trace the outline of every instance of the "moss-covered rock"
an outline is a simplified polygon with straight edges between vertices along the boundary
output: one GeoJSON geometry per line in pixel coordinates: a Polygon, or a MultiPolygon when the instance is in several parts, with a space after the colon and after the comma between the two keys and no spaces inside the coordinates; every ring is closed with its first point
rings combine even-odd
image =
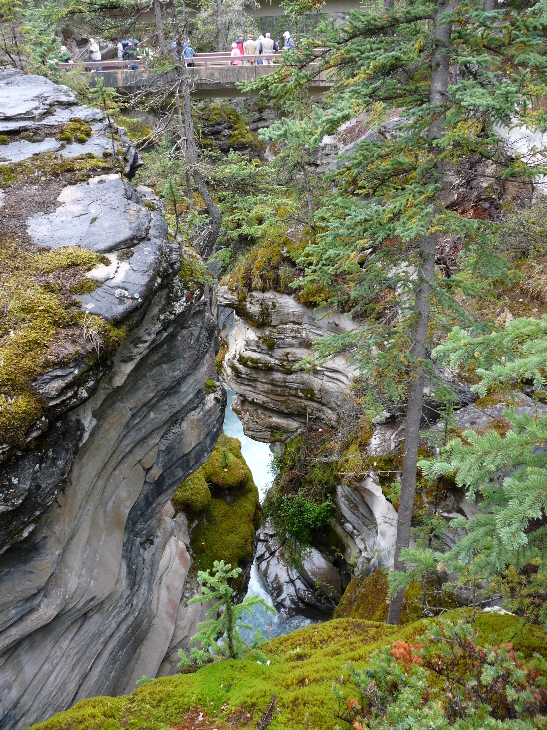
{"type": "Polygon", "coordinates": [[[237,439],[221,434],[210,457],[204,465],[200,468],[179,487],[171,501],[177,513],[182,511],[191,519],[200,518],[192,533],[191,543],[195,570],[211,569],[215,560],[223,560],[235,567],[249,564],[253,557],[253,537],[258,526],[259,496],[250,471],[241,453],[241,442],[237,439]]]}
{"type": "Polygon", "coordinates": [[[176,513],[183,511],[190,519],[205,511],[209,506],[211,502],[211,493],[203,474],[202,468],[193,473],[177,490],[172,500],[176,513]]]}
{"type": "Polygon", "coordinates": [[[221,434],[211,456],[202,468],[205,479],[214,486],[223,489],[246,489],[252,480],[251,473],[241,454],[241,446],[239,440],[221,434]]]}
{"type": "MultiPolygon", "coordinates": [[[[333,614],[333,618],[349,618],[383,622],[386,621],[389,607],[387,574],[382,569],[378,569],[364,579],[358,576],[352,579],[333,614]]],[[[423,585],[418,582],[413,582],[405,591],[401,621],[402,625],[419,620],[423,616],[422,601],[423,585]]],[[[440,610],[446,610],[456,608],[458,604],[452,593],[443,590],[433,580],[428,583],[426,601],[440,610]]]]}
{"type": "MultiPolygon", "coordinates": [[[[89,250],[77,248],[65,248],[57,250],[36,250],[26,249],[13,240],[1,240],[0,245],[0,308],[3,312],[0,332],[0,443],[16,443],[39,416],[43,406],[32,388],[33,379],[54,365],[63,361],[55,352],[56,343],[62,339],[66,345],[72,343],[72,349],[65,348],[72,359],[77,350],[86,352],[89,345],[82,336],[83,313],[70,295],[86,287],[89,280],[83,275],[105,258],[89,250]]],[[[101,346],[107,347],[111,335],[116,335],[112,327],[98,318],[87,315],[86,326],[88,331],[93,327],[101,341],[101,346]]]]}
{"type": "MultiPolygon", "coordinates": [[[[36,726],[34,730],[141,730],[170,730],[194,726],[189,720],[201,712],[205,727],[221,730],[236,727],[256,727],[274,693],[279,711],[274,717],[273,727],[277,730],[294,730],[301,728],[332,729],[336,724],[341,707],[332,690],[334,683],[347,683],[349,661],[359,669],[364,669],[372,652],[397,641],[414,642],[429,628],[434,620],[422,620],[403,627],[396,627],[364,620],[338,619],[298,630],[270,642],[265,649],[270,661],[266,666],[251,659],[220,661],[203,667],[194,673],[159,679],[134,691],[130,697],[100,697],[81,701],[72,709],[36,726]]],[[[547,632],[511,615],[496,615],[479,612],[474,625],[480,645],[510,643],[528,659],[536,652],[547,658],[547,632]]],[[[452,619],[462,618],[463,614],[456,612],[447,615],[452,619]]]]}

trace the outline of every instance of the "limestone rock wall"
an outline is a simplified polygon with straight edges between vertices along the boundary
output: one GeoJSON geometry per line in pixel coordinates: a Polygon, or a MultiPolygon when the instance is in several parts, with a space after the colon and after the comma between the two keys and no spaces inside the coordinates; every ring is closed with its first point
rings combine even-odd
{"type": "MultiPolygon", "coordinates": [[[[0,478],[0,727],[6,730],[22,730],[81,699],[98,694],[116,694],[131,691],[138,676],[155,676],[171,642],[190,564],[188,540],[167,504],[178,486],[208,458],[222,427],[226,396],[221,388],[208,395],[204,381],[216,378],[217,315],[215,298],[208,289],[190,294],[179,277],[179,251],[168,240],[164,220],[120,174],[113,171],[60,189],[57,199],[27,221],[27,233],[35,246],[54,248],[70,245],[100,250],[108,259],[87,274],[98,284],[92,293],[78,295],[84,311],[127,328],[127,335],[113,356],[90,358],[86,348],[41,374],[32,386],[42,399],[44,416],[14,445],[1,449],[0,478]]],[[[44,79],[1,72],[0,95],[7,100],[0,126],[12,136],[26,129],[47,131],[57,117],[68,122],[73,114],[92,123],[92,140],[99,146],[105,135],[100,113],[78,106],[75,94],[44,79]]],[[[0,149],[0,157],[11,164],[17,148],[24,158],[40,153],[18,137],[0,149]]],[[[3,199],[10,205],[10,188],[3,199]]],[[[68,143],[59,153],[76,146],[68,143]]]]}
{"type": "Polygon", "coordinates": [[[328,334],[343,333],[356,327],[350,318],[336,312],[324,310],[313,310],[297,302],[290,296],[272,291],[252,291],[242,301],[226,287],[220,287],[218,297],[219,305],[234,311],[235,317],[227,322],[222,335],[228,347],[222,365],[222,379],[238,396],[235,406],[244,426],[245,433],[256,440],[265,442],[284,441],[296,435],[308,419],[325,424],[336,424],[346,399],[355,371],[345,356],[338,356],[312,371],[300,370],[294,371],[293,366],[310,354],[313,342],[328,334]]]}

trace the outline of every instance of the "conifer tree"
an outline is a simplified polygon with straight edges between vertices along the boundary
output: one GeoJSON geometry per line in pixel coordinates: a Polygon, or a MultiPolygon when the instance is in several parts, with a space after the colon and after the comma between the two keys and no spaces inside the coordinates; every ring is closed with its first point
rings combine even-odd
{"type": "MultiPolygon", "coordinates": [[[[406,399],[405,445],[395,567],[405,570],[399,554],[408,546],[416,476],[417,453],[424,384],[431,370],[428,354],[439,328],[449,328],[458,317],[471,325],[467,313],[457,306],[454,295],[462,288],[477,290],[505,274],[504,262],[496,253],[496,223],[449,206],[443,193],[444,170],[469,160],[494,162],[499,176],[526,185],[546,170],[539,152],[532,165],[506,153],[502,136],[505,128],[522,125],[542,130],[547,116],[538,101],[545,92],[546,57],[542,39],[541,3],[509,0],[498,8],[484,7],[484,0],[464,0],[456,5],[446,0],[403,1],[383,12],[353,11],[343,27],[327,21],[318,30],[318,35],[298,51],[284,54],[284,66],[257,84],[277,100],[288,99],[321,71],[334,75],[332,99],[315,110],[316,135],[333,133],[343,122],[363,114],[371,129],[335,174],[336,188],[315,216],[321,231],[316,244],[308,247],[301,262],[307,267],[304,282],[330,288],[329,302],[360,315],[364,323],[361,331],[321,343],[318,353],[324,357],[341,348],[353,349],[360,362],[377,413],[389,400],[406,399]],[[440,236],[464,241],[465,257],[457,270],[441,279],[434,271],[436,245],[440,236]],[[431,306],[437,327],[429,326],[431,306]]],[[[393,599],[388,621],[398,623],[402,604],[400,591],[393,599]]]]}
{"type": "MultiPolygon", "coordinates": [[[[439,363],[455,368],[473,363],[481,380],[472,388],[482,397],[489,395],[508,397],[508,405],[504,414],[507,428],[500,433],[493,426],[482,434],[470,429],[449,441],[437,458],[419,463],[424,474],[433,480],[446,475],[454,475],[458,486],[465,489],[468,501],[474,502],[479,496],[478,513],[471,521],[464,518],[452,520],[452,527],[465,529],[467,533],[447,554],[432,549],[404,550],[403,559],[413,568],[409,574],[392,574],[391,581],[397,588],[407,585],[410,579],[433,569],[457,573],[464,582],[490,581],[510,568],[520,571],[528,567],[535,590],[544,595],[546,590],[547,553],[545,549],[547,534],[545,519],[547,507],[547,418],[544,407],[538,407],[537,412],[518,415],[515,409],[519,401],[518,386],[528,382],[539,398],[545,398],[545,354],[547,350],[547,315],[539,320],[518,318],[489,334],[475,337],[458,327],[453,330],[446,342],[435,349],[433,356],[439,363]]],[[[538,617],[547,624],[547,608],[544,604],[538,617]]]]}

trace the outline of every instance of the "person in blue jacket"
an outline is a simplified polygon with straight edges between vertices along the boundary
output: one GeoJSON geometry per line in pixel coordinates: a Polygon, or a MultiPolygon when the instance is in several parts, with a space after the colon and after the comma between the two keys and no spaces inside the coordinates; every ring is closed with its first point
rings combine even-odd
{"type": "Polygon", "coordinates": [[[190,46],[187,40],[183,45],[183,55],[187,66],[195,66],[191,59],[194,57],[195,53],[194,49],[190,46]]]}

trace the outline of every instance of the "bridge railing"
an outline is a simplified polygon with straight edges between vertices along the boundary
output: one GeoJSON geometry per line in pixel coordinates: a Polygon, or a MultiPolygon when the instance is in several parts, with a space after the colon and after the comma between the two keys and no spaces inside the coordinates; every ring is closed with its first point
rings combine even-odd
{"type": "MultiPolygon", "coordinates": [[[[215,67],[228,65],[235,68],[247,66],[251,64],[255,65],[257,61],[273,61],[276,59],[281,59],[282,54],[280,52],[269,54],[253,55],[233,56],[228,52],[220,52],[218,53],[198,53],[191,59],[186,59],[187,66],[193,63],[195,67],[215,67]]],[[[68,70],[76,66],[83,67],[86,71],[109,70],[128,69],[132,66],[138,65],[141,68],[147,67],[148,63],[147,59],[135,59],[133,60],[110,60],[90,62],[60,63],[59,67],[68,70]]]]}

